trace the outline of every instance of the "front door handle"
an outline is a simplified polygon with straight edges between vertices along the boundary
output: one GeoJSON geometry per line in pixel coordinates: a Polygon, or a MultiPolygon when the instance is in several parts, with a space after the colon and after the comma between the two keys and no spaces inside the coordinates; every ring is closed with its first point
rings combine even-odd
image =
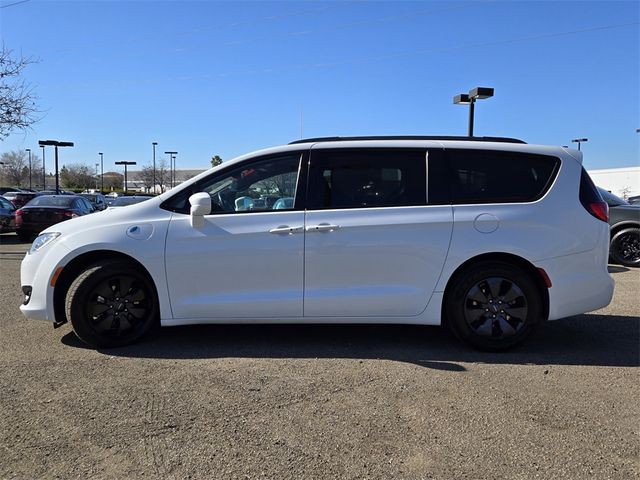
{"type": "Polygon", "coordinates": [[[301,226],[295,227],[291,227],[287,225],[281,225],[281,226],[274,228],[270,229],[268,233],[279,234],[289,234],[289,235],[303,231],[303,227],[301,226]]]}
{"type": "Polygon", "coordinates": [[[332,232],[340,228],[340,226],[338,225],[331,224],[325,223],[321,223],[323,224],[309,226],[305,227],[306,232],[332,232]]]}

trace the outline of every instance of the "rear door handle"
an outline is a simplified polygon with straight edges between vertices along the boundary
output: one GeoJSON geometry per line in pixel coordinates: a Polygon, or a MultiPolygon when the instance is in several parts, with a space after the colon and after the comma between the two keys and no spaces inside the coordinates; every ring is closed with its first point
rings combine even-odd
{"type": "Polygon", "coordinates": [[[289,235],[303,231],[303,227],[301,226],[295,227],[291,227],[287,225],[281,225],[281,226],[274,228],[270,229],[268,233],[279,234],[289,234],[289,235]]]}
{"type": "Polygon", "coordinates": [[[305,227],[306,232],[332,232],[339,229],[341,227],[338,225],[331,224],[325,223],[321,223],[323,224],[309,226],[305,227]]]}

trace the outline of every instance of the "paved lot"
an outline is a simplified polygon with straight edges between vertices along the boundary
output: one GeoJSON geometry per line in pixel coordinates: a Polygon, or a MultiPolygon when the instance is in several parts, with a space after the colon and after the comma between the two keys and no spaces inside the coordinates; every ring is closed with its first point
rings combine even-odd
{"type": "Polygon", "coordinates": [[[55,330],[48,324],[25,320],[17,309],[20,302],[19,265],[27,246],[17,243],[13,235],[0,235],[0,478],[244,478],[287,479],[319,478],[426,479],[636,478],[640,476],[639,302],[640,272],[611,266],[617,287],[613,304],[601,311],[547,324],[531,342],[511,353],[489,354],[468,350],[439,328],[394,326],[209,326],[163,329],[141,345],[106,351],[89,350],[77,341],[69,326],[55,330]]]}

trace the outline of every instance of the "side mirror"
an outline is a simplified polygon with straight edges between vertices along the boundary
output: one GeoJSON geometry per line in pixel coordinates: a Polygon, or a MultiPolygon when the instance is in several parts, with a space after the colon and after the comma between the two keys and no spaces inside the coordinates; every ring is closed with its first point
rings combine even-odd
{"type": "Polygon", "coordinates": [[[209,194],[204,192],[198,192],[189,197],[191,221],[191,226],[195,228],[199,228],[203,225],[204,219],[204,215],[211,214],[211,198],[209,194]]]}

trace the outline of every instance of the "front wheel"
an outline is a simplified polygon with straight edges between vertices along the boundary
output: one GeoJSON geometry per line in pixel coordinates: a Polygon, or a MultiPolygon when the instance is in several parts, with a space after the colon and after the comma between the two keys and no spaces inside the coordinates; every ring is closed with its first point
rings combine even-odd
{"type": "Polygon", "coordinates": [[[640,266],[640,228],[627,228],[616,233],[611,240],[610,249],[610,256],[615,262],[627,267],[636,267],[640,266]]]}
{"type": "Polygon", "coordinates": [[[475,347],[485,350],[503,350],[519,344],[532,334],[542,320],[542,303],[539,291],[534,281],[528,273],[511,264],[495,262],[484,262],[472,266],[455,277],[446,295],[445,305],[448,325],[458,338],[475,347]]]}
{"type": "Polygon", "coordinates": [[[125,345],[136,341],[149,331],[158,321],[158,304],[154,286],[146,273],[140,271],[130,262],[118,260],[111,260],[94,264],[83,271],[70,286],[65,303],[65,310],[76,334],[83,342],[95,347],[115,347],[125,345]]]}

